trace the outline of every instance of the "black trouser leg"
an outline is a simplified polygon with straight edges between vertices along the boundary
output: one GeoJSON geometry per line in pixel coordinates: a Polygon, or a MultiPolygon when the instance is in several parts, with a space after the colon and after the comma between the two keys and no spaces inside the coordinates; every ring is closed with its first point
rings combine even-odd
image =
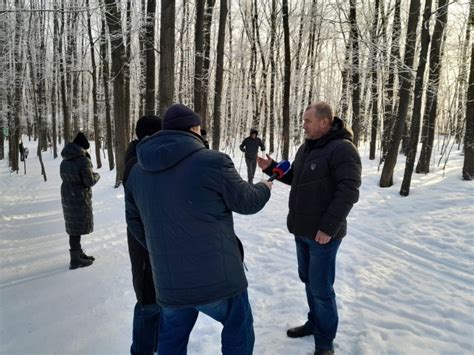
{"type": "Polygon", "coordinates": [[[69,238],[70,249],[71,251],[82,250],[81,245],[80,240],[81,242],[81,236],[76,236],[70,235],[69,238]]]}
{"type": "Polygon", "coordinates": [[[256,157],[255,159],[249,158],[246,157],[245,159],[246,161],[248,178],[248,182],[252,184],[253,180],[256,168],[256,157]]]}

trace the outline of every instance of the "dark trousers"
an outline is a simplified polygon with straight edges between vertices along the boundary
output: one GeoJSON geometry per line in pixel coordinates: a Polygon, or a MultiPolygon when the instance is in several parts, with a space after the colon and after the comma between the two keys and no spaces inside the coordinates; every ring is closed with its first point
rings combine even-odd
{"type": "Polygon", "coordinates": [[[338,315],[336,301],[336,296],[333,287],[335,278],[336,260],[337,251],[342,240],[332,240],[326,244],[319,244],[313,238],[299,237],[295,237],[297,254],[299,277],[305,284],[308,305],[309,307],[308,322],[314,329],[314,336],[316,349],[332,349],[337,330],[338,322],[338,315]]]}
{"type": "Polygon", "coordinates": [[[255,174],[257,162],[256,156],[255,158],[250,158],[246,156],[245,159],[247,167],[248,182],[251,183],[253,183],[253,179],[255,174]]]}
{"type": "Polygon", "coordinates": [[[158,355],[183,355],[187,354],[187,346],[190,334],[200,312],[205,314],[223,324],[221,336],[222,352],[225,355],[252,355],[255,337],[254,338],[253,320],[251,309],[248,299],[247,291],[244,292],[234,297],[212,303],[191,308],[168,308],[162,307],[162,311],[160,326],[160,337],[158,345],[158,355]]]}
{"type": "Polygon", "coordinates": [[[144,304],[136,303],[134,310],[133,325],[133,334],[132,343],[130,351],[132,355],[136,354],[145,355],[151,355],[156,352],[159,332],[160,314],[160,307],[157,303],[145,305],[144,304]]]}
{"type": "Polygon", "coordinates": [[[74,236],[70,235],[69,238],[69,243],[71,252],[72,251],[81,250],[81,236],[74,236]]]}

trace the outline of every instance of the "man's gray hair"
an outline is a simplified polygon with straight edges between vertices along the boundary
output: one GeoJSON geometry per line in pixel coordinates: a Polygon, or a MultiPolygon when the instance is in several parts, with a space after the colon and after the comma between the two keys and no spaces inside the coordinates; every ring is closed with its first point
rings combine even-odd
{"type": "Polygon", "coordinates": [[[305,110],[305,112],[313,108],[315,116],[320,119],[323,118],[328,118],[331,124],[333,121],[334,117],[333,112],[331,107],[328,103],[321,101],[310,104],[305,110]]]}

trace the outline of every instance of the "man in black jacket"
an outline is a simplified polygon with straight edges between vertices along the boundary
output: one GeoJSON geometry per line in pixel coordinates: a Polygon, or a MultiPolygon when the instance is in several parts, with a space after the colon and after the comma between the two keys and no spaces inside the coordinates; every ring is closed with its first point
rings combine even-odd
{"type": "Polygon", "coordinates": [[[253,180],[256,168],[258,152],[259,146],[262,151],[265,151],[265,147],[261,139],[257,137],[258,133],[257,129],[251,129],[250,136],[245,138],[239,147],[241,151],[245,153],[245,159],[247,167],[248,182],[253,184],[253,180]]]}
{"type": "MultiPolygon", "coordinates": [[[[361,181],[361,161],[356,148],[352,143],[352,134],[341,119],[334,117],[330,106],[323,102],[317,102],[307,107],[303,116],[304,120],[305,143],[300,147],[290,170],[280,181],[291,185],[287,223],[290,233],[294,234],[296,243],[299,277],[305,284],[309,309],[308,318],[305,324],[288,330],[287,335],[293,339],[314,334],[317,355],[334,354],[333,342],[336,335],[338,322],[337,308],[333,286],[335,277],[336,254],[347,227],[346,218],[352,207],[358,200],[361,181]]],[[[258,165],[269,175],[276,163],[267,155],[266,159],[258,157],[258,165]]]]}
{"type": "MultiPolygon", "coordinates": [[[[156,297],[148,251],[133,237],[128,227],[127,229],[127,238],[132,271],[133,285],[137,300],[134,311],[132,341],[131,350],[131,354],[153,354],[157,348],[159,329],[160,308],[156,301],[156,297]]],[[[136,146],[144,137],[152,135],[160,130],[162,121],[158,116],[147,115],[142,117],[137,121],[135,131],[138,139],[131,141],[125,155],[125,167],[123,177],[123,184],[127,182],[130,172],[137,162],[136,146]]]]}
{"type": "Polygon", "coordinates": [[[158,347],[159,355],[186,354],[189,337],[200,311],[223,324],[221,339],[223,354],[252,355],[254,341],[253,318],[247,294],[247,282],[233,224],[232,212],[251,215],[262,209],[270,197],[271,183],[265,181],[253,185],[246,182],[239,176],[229,156],[217,151],[206,149],[200,134],[201,118],[193,111],[182,104],[174,104],[166,111],[163,121],[163,130],[139,143],[137,147],[138,162],[132,170],[125,186],[126,210],[127,223],[133,235],[149,252],[158,303],[161,307],[160,336],[158,347]]]}

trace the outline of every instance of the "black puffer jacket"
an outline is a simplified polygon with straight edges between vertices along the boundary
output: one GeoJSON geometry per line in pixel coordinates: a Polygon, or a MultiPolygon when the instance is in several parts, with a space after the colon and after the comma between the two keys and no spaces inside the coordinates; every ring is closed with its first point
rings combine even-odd
{"type": "MultiPolygon", "coordinates": [[[[312,141],[308,140],[300,147],[290,170],[280,181],[291,185],[289,201],[289,212],[287,220],[288,230],[294,235],[314,238],[319,229],[337,240],[346,235],[347,226],[346,219],[353,205],[358,201],[361,182],[361,161],[356,148],[352,143],[353,136],[342,120],[336,117],[333,126],[324,137],[312,141]]],[[[264,171],[269,175],[276,163],[273,163],[271,167],[264,171]]]]}
{"type": "Polygon", "coordinates": [[[61,191],[61,198],[66,228],[67,235],[83,235],[91,233],[93,229],[92,196],[92,192],[91,187],[96,184],[100,177],[99,174],[92,171],[92,163],[85,150],[80,146],[74,143],[68,143],[63,149],[61,153],[63,160],[60,166],[60,175],[62,180],[61,191]]]}
{"type": "Polygon", "coordinates": [[[243,214],[253,214],[262,209],[270,197],[270,191],[264,183],[253,185],[245,182],[236,171],[230,157],[220,152],[206,149],[201,139],[188,132],[165,130],[142,140],[137,147],[138,162],[132,170],[125,185],[126,215],[128,226],[134,237],[149,251],[158,303],[166,307],[190,307],[232,297],[246,290],[247,283],[233,225],[232,211],[243,214]]]}
{"type": "Polygon", "coordinates": [[[239,147],[241,151],[245,153],[245,157],[249,159],[256,159],[258,152],[259,146],[262,151],[265,151],[265,147],[261,139],[257,137],[253,138],[250,136],[245,138],[239,147]]]}
{"type": "MultiPolygon", "coordinates": [[[[127,227],[127,239],[132,272],[133,284],[137,300],[137,302],[143,305],[147,305],[156,303],[156,298],[150,261],[148,252],[133,236],[129,229],[127,227]]],[[[136,151],[136,147],[139,141],[135,140],[130,143],[125,155],[125,167],[123,177],[123,183],[126,184],[129,175],[132,169],[135,165],[137,161],[136,151]]]]}

